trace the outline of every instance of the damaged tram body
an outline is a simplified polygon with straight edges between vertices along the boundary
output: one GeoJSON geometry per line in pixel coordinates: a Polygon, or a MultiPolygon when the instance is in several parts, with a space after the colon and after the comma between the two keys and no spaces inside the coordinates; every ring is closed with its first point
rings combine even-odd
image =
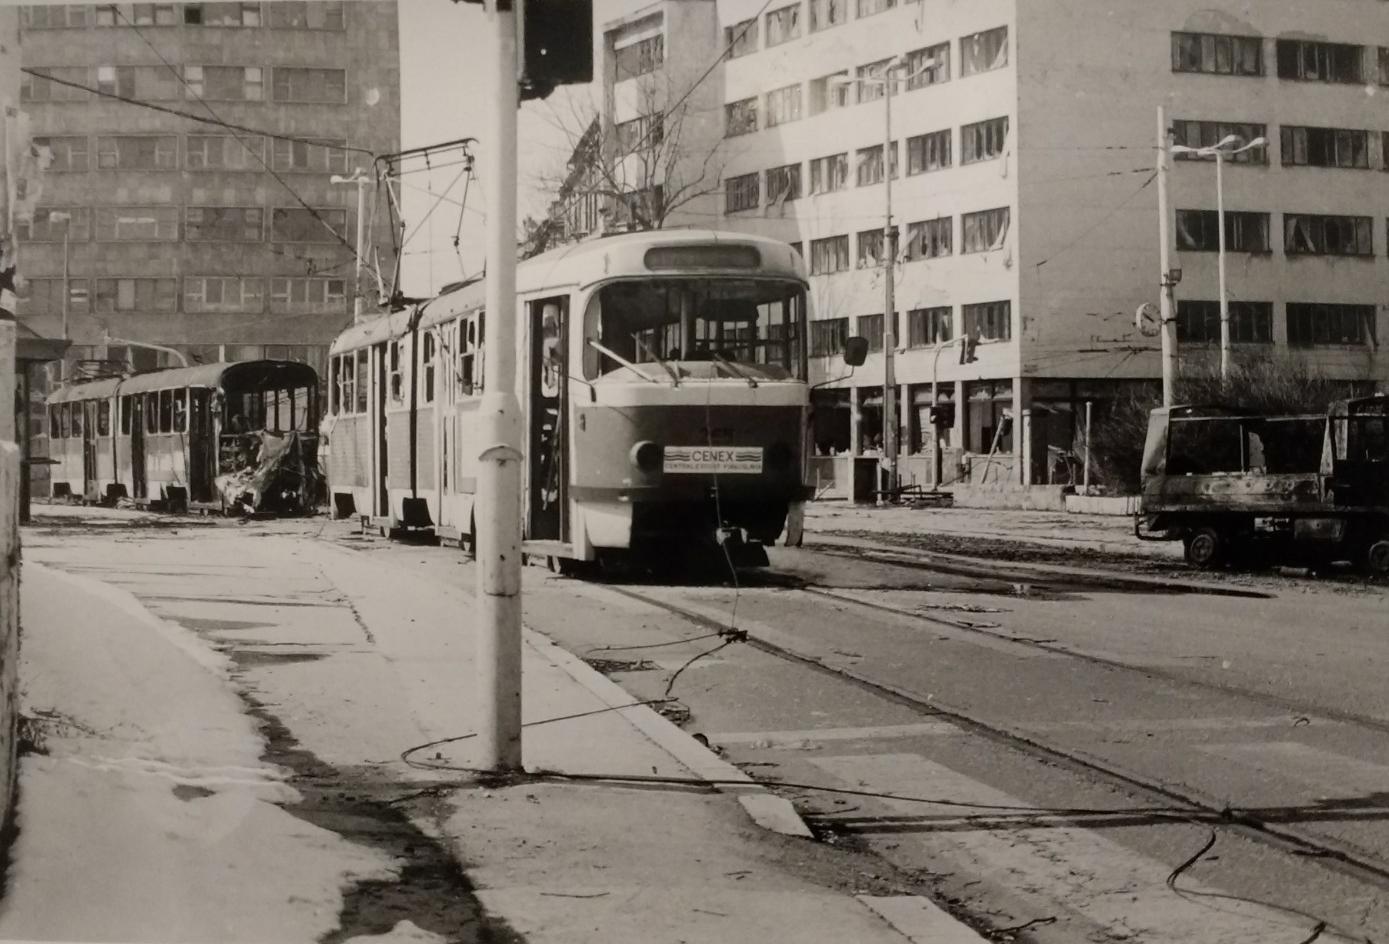
{"type": "MultiPolygon", "coordinates": [[[[751,564],[766,563],[764,547],[783,536],[798,541],[801,503],[805,500],[805,435],[808,412],[806,276],[799,256],[790,245],[759,237],[704,231],[663,231],[613,236],[565,247],[520,263],[517,275],[517,351],[516,393],[522,406],[524,550],[569,573],[600,559],[672,560],[718,548],[751,564]]],[[[331,499],[338,516],[356,514],[384,533],[418,530],[472,546],[479,454],[490,444],[480,441],[477,418],[484,370],[484,283],[465,283],[417,306],[351,327],[331,349],[328,464],[331,499]]]]}
{"type": "Polygon", "coordinates": [[[1141,509],[1134,528],[1141,539],[1182,539],[1188,563],[1207,568],[1238,561],[1273,560],[1314,566],[1348,560],[1376,576],[1389,575],[1389,395],[1335,401],[1325,414],[1281,416],[1241,415],[1215,409],[1186,406],[1155,409],[1150,414],[1143,463],[1141,509]]]}
{"type": "Polygon", "coordinates": [[[110,502],[125,499],[157,509],[295,513],[312,511],[321,496],[322,478],[317,468],[318,378],[312,367],[298,362],[264,360],[201,365],[67,384],[50,395],[47,402],[52,466],[52,497],[110,502]]]}

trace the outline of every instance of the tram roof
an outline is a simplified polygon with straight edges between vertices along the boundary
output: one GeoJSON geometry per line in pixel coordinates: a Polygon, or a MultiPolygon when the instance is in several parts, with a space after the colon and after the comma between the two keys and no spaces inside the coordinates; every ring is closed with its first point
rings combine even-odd
{"type": "Polygon", "coordinates": [[[317,372],[309,365],[293,361],[258,360],[237,362],[222,362],[167,369],[138,374],[124,379],[112,378],[69,385],[54,392],[47,400],[51,403],[102,398],[163,389],[202,388],[214,389],[230,385],[245,389],[261,389],[288,384],[317,384],[317,372]]]}

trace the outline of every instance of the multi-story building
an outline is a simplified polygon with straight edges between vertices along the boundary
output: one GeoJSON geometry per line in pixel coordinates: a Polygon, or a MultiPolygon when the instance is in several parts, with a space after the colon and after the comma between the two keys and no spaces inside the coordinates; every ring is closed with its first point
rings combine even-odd
{"type": "MultiPolygon", "coordinates": [[[[1389,271],[1389,120],[1374,103],[1389,90],[1389,48],[1364,44],[1363,37],[1389,37],[1389,8],[1366,0],[1331,0],[1315,5],[1184,1],[1142,5],[1083,0],[1061,4],[934,0],[725,0],[713,34],[673,33],[671,11],[704,6],[708,0],[668,0],[634,14],[654,23],[666,14],[665,48],[713,67],[704,82],[719,89],[723,107],[722,141],[705,142],[722,177],[717,224],[799,243],[813,278],[814,318],[810,340],[817,381],[839,376],[836,354],[849,334],[868,337],[876,353],[850,378],[825,384],[815,436],[824,451],[871,452],[881,434],[884,230],[889,209],[884,174],[891,176],[891,218],[897,233],[895,364],[904,478],[927,481],[931,397],[954,404],[954,424],[943,437],[947,476],[1045,483],[1083,435],[1086,401],[1098,406],[1161,375],[1158,342],[1136,328],[1135,309],[1160,297],[1156,109],[1165,106],[1171,142],[1196,149],[1236,135],[1233,146],[1265,141],[1223,161],[1227,287],[1233,356],[1300,359],[1319,372],[1367,387],[1389,380],[1389,358],[1378,347],[1389,325],[1384,288],[1389,271]],[[883,76],[890,65],[893,88],[889,137],[883,76]],[[961,362],[965,336],[975,341],[972,360],[961,362]]],[[[1178,349],[1183,365],[1219,355],[1217,171],[1211,158],[1179,153],[1169,176],[1178,349]]],[[[708,216],[673,213],[666,224],[710,224],[708,216]]]]}
{"type": "MultiPolygon", "coordinates": [[[[172,362],[168,347],[200,361],[281,356],[321,364],[332,337],[350,320],[355,293],[356,185],[331,182],[360,168],[370,175],[374,155],[400,150],[400,93],[397,7],[394,0],[313,0],[304,2],[145,3],[36,5],[21,9],[22,105],[33,141],[53,153],[33,220],[18,227],[26,288],[19,315],[42,334],[71,338],[74,358],[108,358],[147,368],[172,362]]],[[[389,214],[381,212],[366,237],[389,260],[389,214]]],[[[364,278],[363,289],[375,307],[375,284],[364,278]]]]}

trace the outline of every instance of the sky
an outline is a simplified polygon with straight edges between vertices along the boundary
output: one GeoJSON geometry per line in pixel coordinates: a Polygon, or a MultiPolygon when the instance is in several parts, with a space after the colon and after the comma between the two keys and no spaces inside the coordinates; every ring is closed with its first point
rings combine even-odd
{"type": "MultiPolygon", "coordinates": [[[[399,0],[402,116],[402,150],[467,137],[486,138],[491,117],[487,93],[490,50],[485,38],[489,27],[481,5],[440,0],[399,0]]],[[[477,177],[468,185],[461,223],[458,203],[437,201],[441,193],[451,202],[464,199],[464,180],[457,180],[459,167],[440,167],[427,174],[411,175],[402,196],[409,233],[436,202],[440,205],[406,246],[401,279],[406,295],[424,295],[482,269],[486,175],[482,146],[477,146],[477,177]]],[[[549,200],[542,182],[562,172],[583,108],[569,102],[569,93],[561,88],[545,102],[525,104],[518,118],[518,218],[544,216],[549,200]]]]}

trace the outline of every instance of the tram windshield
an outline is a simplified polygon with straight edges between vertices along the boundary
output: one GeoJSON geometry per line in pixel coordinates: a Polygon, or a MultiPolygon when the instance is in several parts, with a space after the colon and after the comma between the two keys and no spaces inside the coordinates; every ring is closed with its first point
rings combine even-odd
{"type": "Polygon", "coordinates": [[[585,377],[592,378],[620,371],[639,374],[657,383],[678,378],[781,380],[805,378],[805,291],[799,283],[777,280],[706,277],[698,279],[666,279],[612,283],[598,290],[588,304],[583,327],[585,377]]]}

